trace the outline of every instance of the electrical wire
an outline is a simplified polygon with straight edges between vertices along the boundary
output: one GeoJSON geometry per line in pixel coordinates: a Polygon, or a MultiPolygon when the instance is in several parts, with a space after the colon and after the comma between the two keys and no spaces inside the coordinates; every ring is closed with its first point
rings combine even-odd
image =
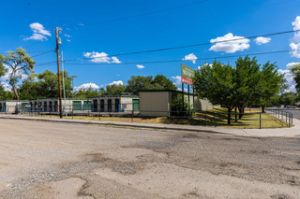
{"type": "MultiPolygon", "coordinates": [[[[249,56],[257,56],[264,55],[277,54],[290,52],[290,50],[278,50],[274,51],[270,51],[260,52],[248,53],[236,55],[220,56],[212,57],[208,57],[197,59],[197,61],[204,60],[218,60],[222,59],[235,58],[249,56]]],[[[155,64],[170,63],[174,63],[181,62],[185,61],[181,59],[176,59],[174,60],[166,60],[148,61],[131,62],[127,62],[119,64],[120,65],[126,65],[143,64],[155,64]]],[[[102,63],[93,63],[87,62],[89,63],[75,62],[65,61],[65,63],[77,65],[95,65],[104,64],[102,63]]]]}
{"type": "MultiPolygon", "coordinates": [[[[272,32],[274,33],[261,34],[249,36],[241,38],[238,38],[225,40],[210,42],[206,42],[194,44],[185,45],[172,47],[161,48],[144,50],[127,52],[122,53],[118,53],[110,55],[109,54],[110,57],[117,56],[131,55],[142,54],[152,53],[159,52],[174,50],[181,49],[196,47],[210,45],[214,45],[214,44],[230,42],[235,41],[239,41],[247,39],[254,39],[258,37],[272,37],[285,34],[289,34],[293,33],[300,32],[300,30],[287,30],[289,31],[272,32]]],[[[95,56],[91,58],[84,57],[86,58],[79,58],[67,60],[65,61],[71,61],[86,60],[90,60],[98,58],[105,58],[108,56],[95,56]]]]}

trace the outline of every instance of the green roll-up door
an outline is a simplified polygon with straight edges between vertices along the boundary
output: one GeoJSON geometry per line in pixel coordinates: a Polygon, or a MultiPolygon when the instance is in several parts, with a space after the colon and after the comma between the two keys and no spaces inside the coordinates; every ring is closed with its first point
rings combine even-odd
{"type": "Polygon", "coordinates": [[[73,110],[76,111],[82,110],[81,109],[81,101],[73,101],[73,110]]]}
{"type": "Polygon", "coordinates": [[[133,104],[133,110],[137,112],[139,111],[140,107],[140,103],[139,99],[134,99],[132,100],[133,104]]]}
{"type": "Polygon", "coordinates": [[[83,104],[83,110],[91,110],[91,102],[89,101],[84,101],[83,104]]]}

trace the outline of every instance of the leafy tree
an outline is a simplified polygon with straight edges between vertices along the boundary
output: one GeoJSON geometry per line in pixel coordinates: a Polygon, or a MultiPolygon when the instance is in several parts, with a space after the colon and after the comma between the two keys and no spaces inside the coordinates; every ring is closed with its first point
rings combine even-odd
{"type": "Polygon", "coordinates": [[[281,89],[284,84],[284,76],[278,72],[277,66],[273,63],[267,62],[267,63],[263,65],[260,76],[259,82],[257,87],[256,88],[258,92],[257,96],[259,100],[258,105],[262,106],[262,112],[265,112],[265,107],[271,105],[272,99],[272,98],[280,93],[281,89]]]}
{"type": "Polygon", "coordinates": [[[35,64],[34,60],[30,57],[24,49],[20,48],[18,48],[15,52],[13,51],[9,51],[7,56],[0,56],[0,62],[2,66],[4,65],[8,67],[9,79],[9,83],[12,88],[13,93],[14,95],[14,99],[18,100],[20,99],[19,94],[17,87],[18,84],[22,78],[22,75],[30,75],[32,72],[35,64]]]}
{"type": "Polygon", "coordinates": [[[11,92],[5,90],[3,86],[0,85],[0,100],[9,100],[13,99],[13,96],[11,92]]]}
{"type": "Polygon", "coordinates": [[[154,88],[157,89],[174,90],[176,90],[177,89],[173,82],[166,77],[167,76],[161,75],[156,75],[158,76],[154,76],[156,77],[154,78],[152,83],[154,88]]]}
{"type": "MultiPolygon", "coordinates": [[[[27,99],[48,98],[56,98],[58,94],[57,74],[56,76],[56,74],[50,71],[47,70],[42,73],[38,74],[35,74],[29,77],[28,79],[24,81],[20,88],[20,93],[21,99],[27,99]]],[[[69,75],[65,70],[64,75],[65,88],[66,96],[67,98],[72,97],[72,83],[73,77],[69,76],[69,75]]]]}
{"type": "Polygon", "coordinates": [[[231,123],[231,112],[234,107],[236,103],[235,99],[236,95],[235,92],[236,88],[236,84],[234,80],[235,72],[233,68],[229,65],[224,65],[221,63],[215,61],[212,66],[206,65],[202,67],[199,71],[196,71],[194,81],[194,86],[200,98],[206,98],[214,104],[219,104],[222,106],[227,108],[228,114],[227,120],[229,125],[231,123]]]}
{"type": "Polygon", "coordinates": [[[245,107],[249,106],[250,105],[254,105],[257,100],[257,92],[256,88],[259,81],[260,76],[260,72],[259,65],[254,57],[253,59],[252,59],[247,56],[247,57],[243,58],[239,58],[236,62],[236,66],[234,80],[236,84],[235,85],[236,87],[234,92],[235,94],[236,107],[238,108],[240,113],[239,115],[239,119],[241,119],[244,113],[245,107]]]}
{"type": "Polygon", "coordinates": [[[300,64],[299,64],[295,66],[291,69],[291,70],[294,75],[294,79],[296,83],[296,89],[299,96],[300,94],[300,64]]]}
{"type": "Polygon", "coordinates": [[[141,90],[149,89],[152,89],[152,77],[150,76],[134,76],[129,79],[127,84],[126,91],[135,94],[139,94],[137,93],[141,90]]]}
{"type": "Polygon", "coordinates": [[[284,107],[289,106],[294,106],[297,101],[297,94],[292,92],[287,92],[289,93],[285,93],[280,96],[279,100],[280,104],[286,106],[284,107]]]}
{"type": "Polygon", "coordinates": [[[76,91],[74,94],[74,97],[80,99],[86,99],[98,97],[102,94],[97,90],[90,88],[89,89],[76,91]]]}
{"type": "Polygon", "coordinates": [[[105,94],[111,96],[117,96],[121,95],[125,92],[126,88],[124,85],[109,85],[106,88],[106,90],[105,94]]]}
{"type": "Polygon", "coordinates": [[[2,77],[4,74],[5,76],[6,70],[2,61],[1,60],[4,60],[4,55],[3,57],[0,53],[0,77],[2,77]]]}
{"type": "Polygon", "coordinates": [[[152,76],[133,76],[128,82],[126,89],[126,91],[135,94],[139,94],[137,93],[141,90],[149,90],[153,89],[160,90],[176,90],[176,86],[172,83],[173,82],[166,77],[167,76],[162,75],[158,75],[153,78],[152,76]]]}

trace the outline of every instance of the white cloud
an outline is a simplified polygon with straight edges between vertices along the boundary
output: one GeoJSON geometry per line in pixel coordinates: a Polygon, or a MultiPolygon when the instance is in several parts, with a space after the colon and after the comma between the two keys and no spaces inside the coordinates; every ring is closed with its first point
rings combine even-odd
{"type": "Polygon", "coordinates": [[[181,80],[181,76],[177,75],[178,76],[172,76],[171,78],[173,81],[174,85],[177,85],[175,86],[180,87],[182,84],[181,80]]]}
{"type": "Polygon", "coordinates": [[[121,61],[119,60],[120,59],[114,56],[112,57],[111,58],[111,63],[117,64],[121,64],[121,61]]]}
{"type": "MultiPolygon", "coordinates": [[[[289,46],[290,46],[291,52],[290,52],[292,57],[300,58],[300,33],[299,31],[297,32],[295,32],[294,37],[292,40],[292,41],[289,46]]],[[[298,30],[300,30],[300,16],[298,16],[296,17],[294,22],[292,22],[293,30],[297,31],[298,30]]]]}
{"type": "Polygon", "coordinates": [[[279,71],[278,69],[279,73],[283,74],[285,79],[288,86],[287,90],[285,91],[288,92],[295,92],[296,90],[295,85],[296,87],[296,84],[294,80],[294,76],[292,72],[290,71],[292,70],[286,69],[279,69],[279,71]]]}
{"type": "Polygon", "coordinates": [[[76,92],[77,91],[79,91],[83,90],[81,91],[92,90],[98,90],[100,87],[95,83],[85,83],[83,84],[79,85],[81,86],[75,87],[76,92]]]}
{"type": "Polygon", "coordinates": [[[199,70],[204,66],[208,66],[212,67],[213,64],[205,63],[205,64],[198,66],[197,69],[199,70]]]}
{"type": "Polygon", "coordinates": [[[291,52],[290,52],[292,57],[299,58],[300,58],[300,42],[296,43],[297,42],[294,42],[290,43],[291,52]]]}
{"type": "Polygon", "coordinates": [[[250,40],[242,36],[235,36],[231,33],[229,33],[225,35],[211,40],[210,42],[213,44],[209,50],[212,51],[218,52],[233,53],[240,51],[243,51],[250,48],[250,43],[249,45],[250,40]]]}
{"type": "Polygon", "coordinates": [[[259,45],[267,44],[267,43],[271,42],[271,38],[269,37],[257,37],[255,40],[256,44],[259,45]]]}
{"type": "Polygon", "coordinates": [[[144,69],[146,67],[144,65],[138,64],[135,66],[139,69],[144,69]]]}
{"type": "Polygon", "coordinates": [[[289,70],[296,66],[296,65],[300,65],[300,62],[292,62],[287,64],[287,69],[289,69],[289,70]]]}
{"type": "Polygon", "coordinates": [[[124,85],[124,82],[121,80],[116,80],[118,81],[114,81],[108,84],[108,85],[112,86],[110,85],[124,85]]]}
{"type": "Polygon", "coordinates": [[[51,35],[50,31],[46,30],[44,26],[41,24],[36,22],[34,23],[33,23],[29,25],[33,33],[32,34],[30,37],[25,38],[25,40],[31,40],[44,41],[49,39],[47,38],[52,36],[51,35]]]}
{"type": "Polygon", "coordinates": [[[109,57],[109,55],[107,53],[103,52],[98,52],[92,51],[94,52],[88,52],[84,53],[84,57],[89,58],[91,62],[97,63],[101,63],[116,64],[120,64],[121,62],[117,57],[113,56],[114,57],[109,57]]]}
{"type": "Polygon", "coordinates": [[[195,64],[198,58],[194,53],[191,53],[187,55],[181,60],[186,61],[190,61],[194,64],[195,64]]]}

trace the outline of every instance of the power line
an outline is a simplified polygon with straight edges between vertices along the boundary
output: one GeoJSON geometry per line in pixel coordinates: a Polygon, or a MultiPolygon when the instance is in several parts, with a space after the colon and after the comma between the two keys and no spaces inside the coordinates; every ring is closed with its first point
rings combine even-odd
{"type": "MultiPolygon", "coordinates": [[[[293,33],[300,32],[300,30],[290,30],[286,31],[276,32],[271,33],[255,35],[239,38],[224,40],[212,42],[205,42],[201,43],[193,44],[178,46],[162,48],[152,49],[145,50],[135,51],[120,53],[109,55],[110,57],[115,56],[131,55],[142,54],[158,52],[168,51],[172,50],[189,48],[202,46],[218,44],[219,43],[223,43],[235,41],[239,41],[247,39],[254,39],[258,37],[272,37],[285,34],[289,34],[293,33]]],[[[95,56],[91,58],[81,58],[66,60],[69,61],[88,60],[99,58],[105,58],[109,56],[95,56]]]]}
{"type": "MultiPolygon", "coordinates": [[[[52,49],[50,50],[44,51],[33,55],[29,57],[34,58],[41,56],[54,52],[54,50],[52,49]]],[[[4,52],[3,54],[5,54],[4,52]]]]}
{"type": "MultiPolygon", "coordinates": [[[[204,61],[209,60],[217,60],[222,59],[235,58],[249,56],[255,56],[264,55],[277,54],[290,52],[290,50],[278,50],[274,51],[268,51],[262,52],[248,53],[236,55],[220,56],[212,57],[208,57],[197,59],[197,61],[200,60],[204,61]]],[[[154,64],[169,63],[173,63],[182,62],[185,60],[180,59],[181,60],[177,59],[173,60],[166,60],[148,61],[130,62],[122,63],[119,65],[126,65],[143,64],[154,64]]],[[[65,61],[65,63],[67,63],[77,65],[91,65],[104,64],[102,63],[91,63],[73,62],[65,61]]]]}
{"type": "Polygon", "coordinates": [[[49,50],[42,52],[39,53],[31,56],[31,58],[33,58],[41,56],[52,53],[56,52],[53,50],[55,49],[50,49],[52,50],[49,50]]]}

